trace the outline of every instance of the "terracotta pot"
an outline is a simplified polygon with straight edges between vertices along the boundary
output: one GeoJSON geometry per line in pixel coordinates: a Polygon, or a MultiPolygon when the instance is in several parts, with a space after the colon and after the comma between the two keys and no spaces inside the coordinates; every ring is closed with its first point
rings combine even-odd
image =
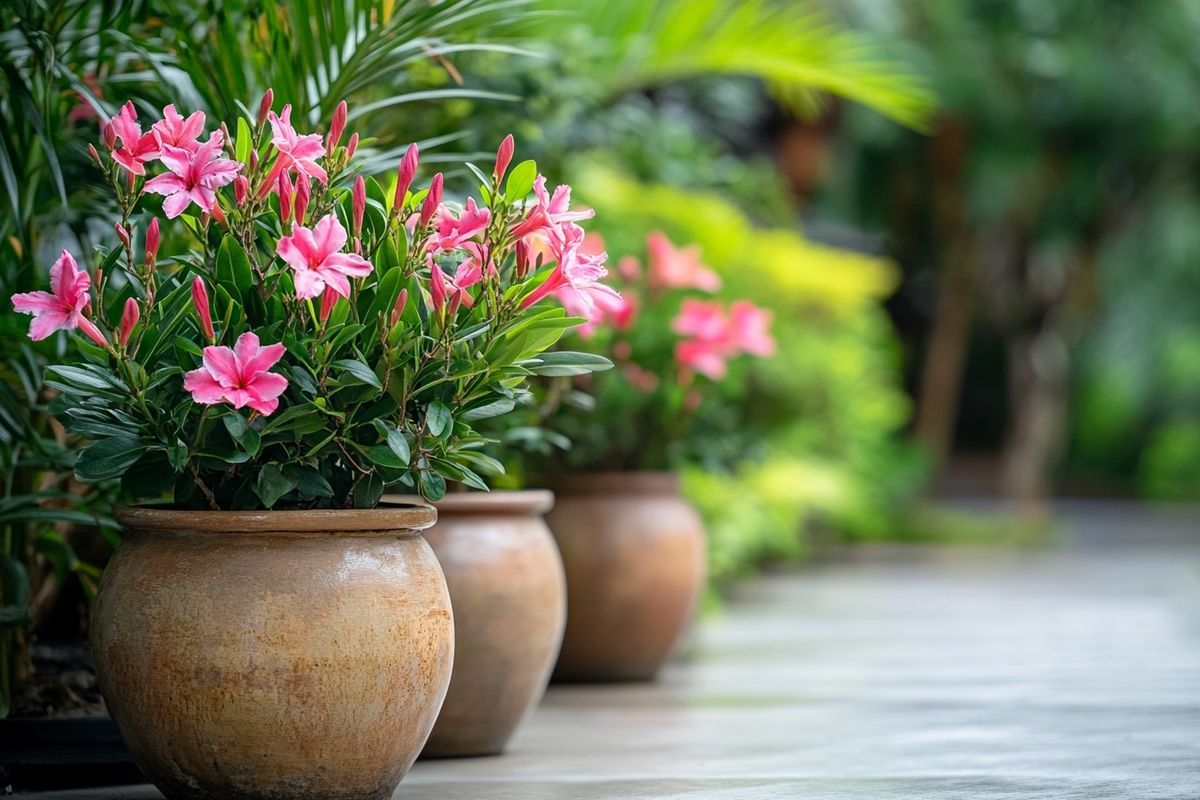
{"type": "Polygon", "coordinates": [[[118,511],[117,517],[130,531],[104,573],[91,630],[96,667],[106,702],[136,763],[170,800],[381,800],[389,798],[428,737],[448,685],[453,654],[453,622],[445,582],[433,552],[418,532],[434,523],[437,513],[426,507],[397,507],[372,510],[255,512],[193,512],[137,508],[118,511]]]}
{"type": "Polygon", "coordinates": [[[562,555],[567,578],[568,618],[562,650],[552,679],[569,682],[651,680],[664,665],[690,622],[703,585],[706,569],[704,532],[700,516],[681,494],[677,476],[665,473],[632,472],[577,475],[556,487],[558,502],[547,518],[562,555]]]}
{"type": "Polygon", "coordinates": [[[455,661],[448,695],[421,757],[450,757],[492,755],[502,752],[517,726],[542,697],[561,644],[566,613],[563,565],[543,516],[555,500],[549,491],[450,494],[436,504],[440,518],[426,536],[445,572],[456,621],[455,661]]]}

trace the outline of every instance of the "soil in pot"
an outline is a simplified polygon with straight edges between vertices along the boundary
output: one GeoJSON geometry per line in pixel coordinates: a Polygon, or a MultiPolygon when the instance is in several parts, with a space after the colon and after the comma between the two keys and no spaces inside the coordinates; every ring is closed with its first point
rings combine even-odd
{"type": "Polygon", "coordinates": [[[706,565],[703,526],[697,511],[682,497],[677,476],[665,473],[585,473],[556,485],[557,503],[546,517],[560,550],[566,574],[568,619],[562,648],[552,680],[566,682],[634,681],[653,679],[672,654],[692,618],[705,580],[706,565]]]}

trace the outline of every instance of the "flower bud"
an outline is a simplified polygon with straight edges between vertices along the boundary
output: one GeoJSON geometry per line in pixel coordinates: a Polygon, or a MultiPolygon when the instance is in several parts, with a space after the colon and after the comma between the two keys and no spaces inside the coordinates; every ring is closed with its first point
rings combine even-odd
{"type": "Polygon", "coordinates": [[[459,309],[462,297],[461,292],[456,291],[450,296],[447,308],[448,316],[453,317],[459,309]]]}
{"type": "Polygon", "coordinates": [[[429,264],[431,272],[430,288],[432,301],[435,310],[440,312],[446,302],[446,289],[444,276],[440,267],[434,262],[430,260],[429,264]]]}
{"type": "Polygon", "coordinates": [[[403,209],[405,198],[415,176],[419,160],[418,146],[414,143],[409,145],[398,167],[398,180],[393,200],[392,215],[397,217],[403,209]]]}
{"type": "Polygon", "coordinates": [[[257,169],[259,161],[259,156],[257,150],[251,150],[248,157],[250,171],[253,171],[257,169]]]}
{"type": "Polygon", "coordinates": [[[523,280],[530,271],[532,264],[531,256],[532,254],[530,246],[525,239],[517,240],[515,247],[515,264],[514,271],[516,280],[523,280]]]}
{"type": "Polygon", "coordinates": [[[115,148],[116,138],[116,134],[115,127],[112,121],[108,120],[102,125],[102,135],[103,141],[107,149],[111,151],[115,148]]]}
{"type": "Polygon", "coordinates": [[[281,222],[286,223],[290,221],[293,209],[294,187],[288,175],[285,171],[279,176],[278,183],[278,193],[280,212],[280,218],[281,222]]]}
{"type": "Polygon", "coordinates": [[[115,231],[120,241],[124,247],[129,248],[130,246],[130,235],[128,230],[124,226],[117,222],[114,226],[115,231]]]}
{"type": "Polygon", "coordinates": [[[352,230],[353,236],[357,238],[361,234],[362,225],[366,204],[366,197],[365,180],[360,174],[356,179],[352,191],[352,230]]]}
{"type": "Polygon", "coordinates": [[[419,226],[423,228],[429,223],[441,201],[443,186],[443,175],[439,172],[434,177],[432,181],[428,192],[422,204],[420,211],[420,215],[419,226]]]}
{"type": "Polygon", "coordinates": [[[343,99],[338,105],[335,110],[332,117],[330,130],[328,135],[326,153],[332,155],[340,140],[345,128],[347,116],[347,104],[343,99]]]}
{"type": "Polygon", "coordinates": [[[200,322],[201,327],[207,339],[211,342],[215,340],[215,334],[211,318],[209,299],[205,285],[201,276],[196,276],[193,282],[191,291],[194,306],[200,322]]]}
{"type": "Polygon", "coordinates": [[[222,138],[225,148],[231,156],[235,154],[236,150],[234,141],[230,134],[226,122],[222,121],[219,127],[222,138]]]}
{"type": "Polygon", "coordinates": [[[103,166],[103,164],[99,154],[93,144],[89,143],[87,147],[87,151],[90,159],[99,166],[103,166]]]}
{"type": "Polygon", "coordinates": [[[339,296],[331,287],[326,286],[322,295],[319,316],[320,324],[324,326],[338,300],[339,296]]]}
{"type": "Polygon", "coordinates": [[[131,297],[126,300],[120,324],[119,335],[119,344],[124,348],[128,343],[130,336],[140,317],[140,311],[138,303],[134,298],[131,297]]]}
{"type": "Polygon", "coordinates": [[[245,202],[249,193],[249,182],[247,178],[241,174],[234,178],[233,186],[235,201],[238,206],[242,206],[245,202]]]}
{"type": "Polygon", "coordinates": [[[273,104],[273,100],[274,96],[273,89],[268,88],[264,93],[260,101],[258,116],[258,125],[265,124],[267,115],[273,104]]]}
{"type": "Polygon", "coordinates": [[[498,179],[504,175],[511,161],[514,151],[515,145],[513,136],[509,134],[503,140],[498,150],[493,174],[498,179]]]}
{"type": "Polygon", "coordinates": [[[296,224],[303,225],[306,211],[311,199],[311,184],[310,180],[306,175],[300,174],[297,178],[294,203],[295,209],[295,218],[296,224]]]}
{"type": "Polygon", "coordinates": [[[78,326],[94,343],[103,348],[111,350],[110,344],[103,334],[93,321],[85,317],[80,317],[78,321],[78,326]]]}
{"type": "Polygon", "coordinates": [[[398,323],[405,308],[408,294],[406,289],[402,289],[397,298],[390,315],[390,326],[393,327],[398,323]]]}
{"type": "Polygon", "coordinates": [[[156,263],[156,258],[160,243],[160,230],[159,221],[156,216],[151,221],[147,229],[145,244],[145,259],[146,263],[152,266],[156,263]]]}
{"type": "Polygon", "coordinates": [[[347,161],[353,158],[359,143],[359,134],[355,131],[351,136],[348,142],[346,155],[347,161]]]}

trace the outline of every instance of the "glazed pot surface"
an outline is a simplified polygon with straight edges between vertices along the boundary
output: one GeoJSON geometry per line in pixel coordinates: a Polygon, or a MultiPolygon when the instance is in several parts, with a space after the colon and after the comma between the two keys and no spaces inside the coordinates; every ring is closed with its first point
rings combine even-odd
{"type": "Polygon", "coordinates": [[[543,491],[450,494],[436,504],[440,519],[426,535],[444,570],[455,615],[456,656],[449,691],[422,757],[453,757],[491,755],[501,753],[523,718],[541,700],[561,643],[566,614],[563,564],[542,515],[553,505],[553,494],[543,491]]]}
{"type": "Polygon", "coordinates": [[[417,532],[436,519],[430,508],[265,513],[126,510],[117,515],[130,531],[105,572],[95,610],[92,639],[97,671],[108,706],[137,764],[170,800],[360,800],[389,798],[422,747],[445,695],[453,656],[453,623],[444,579],[431,549],[417,532]]]}
{"type": "Polygon", "coordinates": [[[547,519],[561,552],[567,577],[568,619],[562,649],[552,678],[559,682],[590,682],[652,679],[669,659],[691,620],[705,580],[706,565],[703,526],[697,511],[681,496],[677,477],[666,473],[603,473],[576,476],[556,488],[558,500],[547,519]]]}

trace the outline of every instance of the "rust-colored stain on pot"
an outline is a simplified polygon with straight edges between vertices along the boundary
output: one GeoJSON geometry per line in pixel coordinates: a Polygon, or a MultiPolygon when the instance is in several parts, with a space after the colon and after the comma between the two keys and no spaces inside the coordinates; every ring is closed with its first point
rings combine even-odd
{"type": "Polygon", "coordinates": [[[632,473],[581,474],[556,487],[557,503],[546,517],[559,547],[567,576],[568,616],[564,642],[552,679],[566,682],[651,680],[667,661],[691,621],[705,578],[706,564],[703,525],[698,513],[681,495],[676,477],[665,473],[632,473]]]}
{"type": "Polygon", "coordinates": [[[294,526],[273,516],[229,526],[230,512],[164,513],[135,508],[122,516],[130,531],[105,573],[95,611],[93,646],[101,685],[110,710],[136,762],[168,798],[190,800],[327,800],[388,798],[424,744],[448,686],[453,650],[453,622],[444,579],[430,547],[415,531],[433,520],[429,511],[287,512],[330,516],[331,531],[307,520],[294,526]],[[168,522],[145,515],[171,515],[168,522]]]}
{"type": "Polygon", "coordinates": [[[523,718],[543,696],[561,642],[566,613],[562,562],[542,515],[553,503],[553,494],[544,491],[451,494],[437,503],[439,522],[425,534],[445,573],[456,620],[456,657],[448,695],[421,757],[449,757],[491,755],[502,751],[523,718]]]}

